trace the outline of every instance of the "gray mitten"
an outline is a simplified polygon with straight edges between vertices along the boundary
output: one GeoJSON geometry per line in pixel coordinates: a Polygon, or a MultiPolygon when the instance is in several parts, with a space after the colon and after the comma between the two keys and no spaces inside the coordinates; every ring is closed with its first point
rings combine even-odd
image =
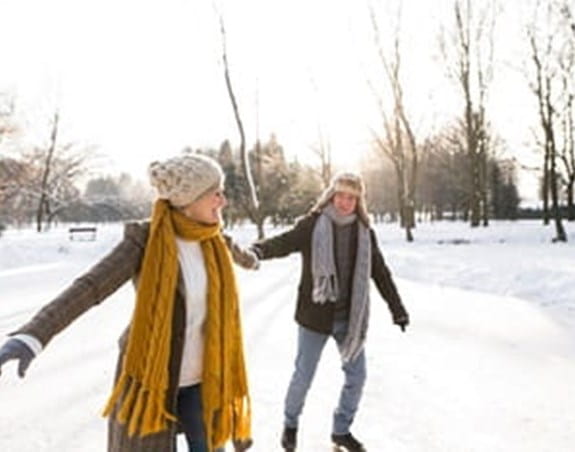
{"type": "Polygon", "coordinates": [[[18,374],[21,378],[25,376],[25,373],[31,362],[35,356],[34,352],[23,342],[19,339],[11,338],[0,349],[0,375],[2,365],[12,359],[19,360],[18,369],[18,374]]]}

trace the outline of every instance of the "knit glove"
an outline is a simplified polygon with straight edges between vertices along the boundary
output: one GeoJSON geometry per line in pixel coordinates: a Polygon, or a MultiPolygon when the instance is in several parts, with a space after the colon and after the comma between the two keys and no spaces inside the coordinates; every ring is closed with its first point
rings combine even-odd
{"type": "Polygon", "coordinates": [[[401,328],[402,332],[406,332],[406,328],[409,324],[409,319],[408,315],[402,315],[395,318],[394,319],[394,324],[398,325],[401,328]]]}
{"type": "Polygon", "coordinates": [[[22,341],[14,338],[7,341],[0,349],[0,375],[2,365],[10,360],[15,359],[19,361],[18,368],[18,374],[21,378],[25,376],[25,373],[35,355],[33,351],[22,341]]]}

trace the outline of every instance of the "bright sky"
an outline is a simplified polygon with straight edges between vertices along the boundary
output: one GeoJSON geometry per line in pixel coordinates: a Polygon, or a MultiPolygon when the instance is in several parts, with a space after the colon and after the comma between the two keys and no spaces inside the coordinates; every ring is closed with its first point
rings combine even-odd
{"type": "MultiPolygon", "coordinates": [[[[263,140],[274,132],[288,154],[310,162],[318,161],[310,147],[318,142],[319,130],[330,139],[336,165],[354,166],[360,153],[368,147],[369,127],[379,119],[365,79],[375,72],[369,61],[375,57],[366,2],[315,0],[247,0],[243,1],[123,0],[74,1],[70,0],[2,0],[0,7],[0,42],[4,42],[0,87],[16,91],[18,108],[41,134],[48,135],[47,120],[59,106],[62,120],[62,133],[67,139],[99,145],[108,169],[143,175],[149,160],[170,156],[185,146],[218,146],[226,137],[238,146],[239,138],[226,90],[221,61],[221,42],[214,4],[223,12],[226,23],[231,74],[250,146],[258,134],[263,140]]],[[[449,2],[427,2],[404,0],[405,42],[404,62],[408,70],[406,97],[417,127],[433,127],[457,107],[439,66],[431,64],[439,58],[436,43],[438,17],[449,2]]],[[[502,121],[515,116],[514,102],[505,102],[508,108],[496,109],[502,121]]],[[[518,84],[510,83],[505,92],[518,84]]]]}

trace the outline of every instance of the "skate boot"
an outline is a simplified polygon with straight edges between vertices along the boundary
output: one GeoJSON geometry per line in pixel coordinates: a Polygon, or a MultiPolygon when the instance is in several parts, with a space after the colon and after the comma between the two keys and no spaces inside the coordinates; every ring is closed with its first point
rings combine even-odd
{"type": "Polygon", "coordinates": [[[351,433],[343,434],[342,435],[332,434],[331,438],[334,446],[334,452],[366,452],[365,448],[351,433]]]}
{"type": "Polygon", "coordinates": [[[284,428],[281,440],[281,445],[286,452],[295,452],[297,443],[297,428],[285,427],[284,428]]]}

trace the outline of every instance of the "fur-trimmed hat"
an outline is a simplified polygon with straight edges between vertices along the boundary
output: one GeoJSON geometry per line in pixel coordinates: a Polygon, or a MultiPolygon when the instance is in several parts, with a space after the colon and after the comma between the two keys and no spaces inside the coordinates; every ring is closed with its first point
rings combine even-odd
{"type": "Polygon", "coordinates": [[[320,212],[325,206],[331,202],[336,192],[342,192],[349,193],[357,197],[356,213],[360,219],[366,226],[370,226],[370,219],[367,209],[367,205],[365,197],[365,185],[362,178],[359,174],[350,172],[343,172],[335,175],[332,179],[329,186],[320,196],[318,200],[312,208],[310,212],[320,212]]]}
{"type": "Polygon", "coordinates": [[[203,155],[192,153],[186,153],[179,156],[173,157],[163,161],[155,161],[150,164],[148,170],[151,185],[156,188],[159,198],[168,200],[174,207],[183,207],[198,199],[205,193],[211,189],[222,185],[224,180],[224,174],[218,162],[211,158],[203,155]]]}

